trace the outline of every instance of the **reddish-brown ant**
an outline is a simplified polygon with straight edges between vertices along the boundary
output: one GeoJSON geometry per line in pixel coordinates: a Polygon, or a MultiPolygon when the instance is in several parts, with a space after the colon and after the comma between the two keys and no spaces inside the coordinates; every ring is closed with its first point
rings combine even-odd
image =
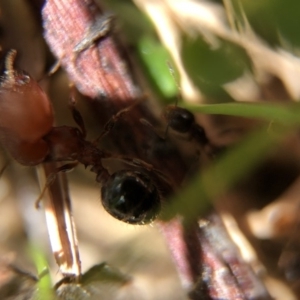
{"type": "MultiPolygon", "coordinates": [[[[71,107],[74,119],[81,129],[68,126],[53,127],[53,113],[50,101],[35,81],[26,74],[14,71],[12,64],[17,51],[12,50],[6,58],[6,71],[0,87],[0,105],[1,117],[0,126],[1,142],[15,159],[23,165],[36,165],[42,162],[55,161],[67,161],[78,162],[86,166],[91,166],[91,171],[97,174],[96,180],[102,185],[101,191],[103,207],[114,217],[125,222],[133,224],[145,224],[153,221],[160,211],[162,197],[172,189],[170,185],[163,175],[151,165],[141,160],[117,156],[98,148],[95,143],[86,140],[86,132],[82,118],[73,103],[71,107]],[[127,167],[112,174],[103,166],[102,159],[115,158],[120,160],[127,167]],[[13,106],[10,101],[14,101],[13,106]]],[[[70,166],[62,167],[57,171],[64,170],[70,166]]]]}

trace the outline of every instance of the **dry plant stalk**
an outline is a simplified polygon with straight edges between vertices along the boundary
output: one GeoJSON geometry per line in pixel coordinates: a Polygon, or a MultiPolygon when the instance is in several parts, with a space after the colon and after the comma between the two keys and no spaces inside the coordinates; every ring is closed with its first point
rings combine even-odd
{"type": "MultiPolygon", "coordinates": [[[[45,37],[53,52],[66,70],[70,78],[75,84],[81,93],[90,97],[92,105],[100,111],[102,105],[100,100],[107,98],[118,109],[123,108],[117,101],[130,103],[136,100],[140,95],[123,57],[118,55],[123,51],[114,42],[112,32],[105,26],[110,26],[110,21],[101,26],[97,25],[98,21],[102,19],[103,13],[93,1],[70,0],[67,4],[57,0],[48,0],[43,10],[45,37]],[[106,28],[103,32],[98,34],[90,31],[85,28],[106,28]]],[[[253,272],[250,267],[246,265],[227,234],[223,224],[219,217],[213,214],[208,217],[207,223],[203,226],[196,223],[192,226],[182,227],[180,218],[168,224],[162,224],[162,228],[169,240],[184,285],[189,289],[196,283],[194,288],[190,295],[192,299],[238,298],[271,299],[263,285],[253,272]],[[224,257],[221,253],[228,252],[217,248],[226,246],[218,243],[215,239],[209,239],[215,234],[210,234],[210,230],[218,232],[218,236],[230,249],[233,257],[224,257]],[[228,267],[230,264],[235,266],[238,273],[231,273],[228,267]],[[221,265],[224,270],[224,275],[216,275],[221,265]],[[244,278],[246,282],[236,283],[236,277],[240,279],[244,278]],[[182,241],[181,245],[174,245],[175,240],[182,241]]],[[[152,159],[151,164],[159,169],[173,180],[175,185],[179,185],[186,171],[185,167],[181,166],[180,157],[175,155],[164,162],[163,167],[160,160],[156,158],[152,159]]],[[[138,131],[134,120],[145,117],[144,112],[139,109],[135,112],[134,119],[126,130],[132,130],[136,136],[138,131]]],[[[129,150],[129,154],[144,159],[140,150],[129,150]]],[[[112,140],[118,141],[118,137],[112,134],[112,140]]],[[[140,136],[137,136],[135,142],[139,142],[140,136]]],[[[121,146],[119,150],[125,148],[121,146]]]]}

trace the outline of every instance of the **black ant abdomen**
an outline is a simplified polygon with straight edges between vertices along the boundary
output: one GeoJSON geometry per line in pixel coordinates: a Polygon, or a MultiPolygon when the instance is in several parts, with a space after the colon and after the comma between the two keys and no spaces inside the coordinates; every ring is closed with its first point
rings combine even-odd
{"type": "Polygon", "coordinates": [[[112,216],[124,222],[132,224],[146,224],[154,221],[160,211],[161,203],[160,195],[156,186],[149,176],[144,173],[137,171],[128,171],[124,170],[113,174],[113,175],[108,178],[107,182],[102,186],[101,193],[103,206],[112,216]]]}

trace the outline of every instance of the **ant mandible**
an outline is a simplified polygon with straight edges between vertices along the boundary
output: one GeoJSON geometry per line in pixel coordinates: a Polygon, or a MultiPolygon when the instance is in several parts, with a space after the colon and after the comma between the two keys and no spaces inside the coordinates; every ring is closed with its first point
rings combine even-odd
{"type": "MultiPolygon", "coordinates": [[[[97,174],[96,179],[101,185],[101,193],[103,206],[111,215],[118,219],[131,224],[146,224],[152,222],[159,214],[164,193],[169,193],[172,188],[167,179],[151,165],[141,160],[113,155],[97,147],[95,143],[86,140],[86,132],[83,120],[73,101],[71,105],[72,114],[79,128],[67,126],[53,126],[54,116],[52,106],[46,94],[28,74],[14,70],[13,63],[16,56],[16,50],[11,50],[5,59],[5,71],[0,84],[0,141],[15,160],[24,165],[34,166],[44,162],[55,161],[68,161],[77,162],[91,167],[91,171],[97,174]],[[103,165],[102,160],[108,158],[121,159],[128,167],[111,175],[103,165]]],[[[66,167],[62,166],[58,171],[63,171],[66,167]]]]}

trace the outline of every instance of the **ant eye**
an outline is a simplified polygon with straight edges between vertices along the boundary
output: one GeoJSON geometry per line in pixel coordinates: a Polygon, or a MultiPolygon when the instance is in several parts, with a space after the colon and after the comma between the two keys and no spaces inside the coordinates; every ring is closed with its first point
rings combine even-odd
{"type": "Polygon", "coordinates": [[[106,184],[101,190],[103,206],[111,215],[118,219],[131,224],[144,224],[152,222],[156,217],[160,210],[160,197],[157,189],[152,180],[146,175],[136,171],[135,172],[129,171],[121,171],[112,175],[106,184]]]}
{"type": "Polygon", "coordinates": [[[195,119],[193,114],[187,110],[179,107],[171,106],[166,109],[166,110],[164,114],[166,119],[168,120],[168,124],[172,129],[181,133],[185,133],[189,131],[194,123],[195,123],[195,119]]]}

